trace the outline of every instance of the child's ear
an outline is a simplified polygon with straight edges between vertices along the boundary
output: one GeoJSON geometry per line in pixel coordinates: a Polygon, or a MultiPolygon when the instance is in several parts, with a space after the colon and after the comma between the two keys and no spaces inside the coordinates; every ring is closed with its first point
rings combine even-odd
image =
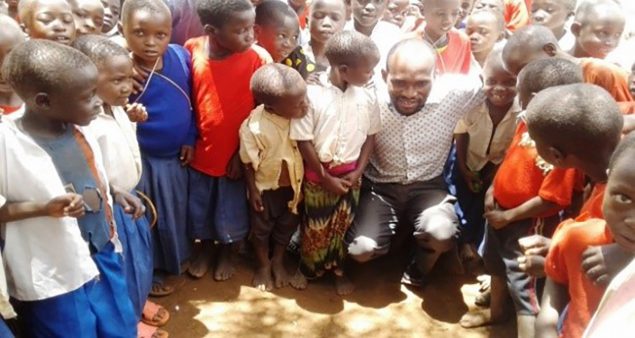
{"type": "Polygon", "coordinates": [[[547,150],[549,152],[551,159],[553,159],[554,163],[552,164],[558,167],[564,167],[565,160],[567,155],[565,154],[555,147],[551,146],[549,146],[547,150]]]}
{"type": "Polygon", "coordinates": [[[546,44],[545,44],[542,49],[548,56],[553,57],[557,54],[558,50],[558,46],[550,42],[546,44]]]}
{"type": "Polygon", "coordinates": [[[581,30],[581,25],[579,22],[575,21],[574,21],[571,26],[570,29],[573,35],[577,38],[578,38],[581,30]]]}
{"type": "Polygon", "coordinates": [[[347,65],[343,64],[337,66],[338,72],[341,74],[347,74],[347,72],[349,69],[349,67],[347,65]]]}
{"type": "Polygon", "coordinates": [[[207,25],[204,25],[204,30],[206,34],[211,35],[216,35],[217,31],[216,27],[213,26],[209,24],[205,24],[207,25]]]}
{"type": "Polygon", "coordinates": [[[50,100],[47,93],[41,92],[36,94],[34,98],[34,102],[37,107],[41,109],[48,109],[50,106],[50,100]]]}

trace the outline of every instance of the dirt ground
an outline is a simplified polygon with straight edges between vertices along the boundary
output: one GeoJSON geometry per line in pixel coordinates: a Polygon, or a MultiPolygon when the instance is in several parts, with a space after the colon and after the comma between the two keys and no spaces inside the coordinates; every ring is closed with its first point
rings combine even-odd
{"type": "Polygon", "coordinates": [[[235,276],[227,282],[215,282],[209,274],[197,281],[185,276],[172,281],[177,285],[177,291],[169,297],[153,299],[167,308],[171,313],[171,320],[165,328],[173,338],[224,337],[292,337],[301,338],[324,337],[439,337],[448,338],[453,337],[470,338],[483,337],[506,338],[515,336],[515,324],[510,322],[503,325],[467,330],[457,325],[461,316],[468,308],[473,309],[473,300],[478,291],[477,281],[443,268],[436,269],[429,284],[421,290],[408,288],[399,284],[402,266],[396,264],[394,255],[385,257],[365,265],[353,267],[351,276],[358,289],[351,295],[343,298],[336,295],[330,278],[326,277],[310,284],[306,290],[298,291],[289,287],[266,293],[251,287],[252,269],[248,259],[242,257],[235,276]]]}

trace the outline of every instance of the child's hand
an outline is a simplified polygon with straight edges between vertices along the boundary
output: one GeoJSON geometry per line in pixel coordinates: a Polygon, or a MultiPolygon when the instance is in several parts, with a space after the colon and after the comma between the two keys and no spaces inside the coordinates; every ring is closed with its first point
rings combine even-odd
{"type": "Polygon", "coordinates": [[[496,210],[496,204],[493,195],[493,184],[487,191],[485,195],[484,210],[486,212],[496,210]]]}
{"type": "Polygon", "coordinates": [[[115,203],[116,203],[122,206],[125,212],[132,215],[134,219],[138,219],[145,213],[146,209],[141,200],[137,197],[133,195],[128,192],[121,190],[113,191],[115,203]]]}
{"type": "Polygon", "coordinates": [[[530,235],[532,236],[521,237],[518,241],[520,247],[523,252],[525,256],[534,256],[534,255],[546,257],[550,247],[551,243],[551,239],[540,235],[530,235]]]}
{"type": "Polygon", "coordinates": [[[597,285],[607,285],[633,258],[633,254],[628,252],[621,248],[617,243],[601,246],[591,246],[584,251],[582,255],[582,260],[581,267],[588,279],[597,285]]]}
{"type": "Polygon", "coordinates": [[[460,170],[461,175],[466,183],[468,187],[468,188],[471,192],[476,193],[480,192],[483,186],[483,183],[481,179],[477,173],[475,173],[468,169],[464,170],[460,170]]]}
{"type": "Polygon", "coordinates": [[[242,178],[243,176],[243,166],[241,161],[240,160],[238,153],[237,153],[232,156],[232,157],[229,162],[226,170],[227,174],[227,177],[232,180],[237,180],[242,178]]]}
{"type": "Polygon", "coordinates": [[[263,212],[264,208],[261,194],[256,190],[252,190],[250,189],[249,195],[249,199],[252,209],[256,212],[263,212]]]}
{"type": "Polygon", "coordinates": [[[68,194],[62,195],[54,198],[47,202],[45,206],[46,214],[51,217],[67,217],[80,218],[85,214],[84,204],[82,196],[74,193],[70,193],[68,194]]]}
{"type": "Polygon", "coordinates": [[[146,109],[142,104],[138,103],[134,103],[130,104],[126,104],[125,109],[130,121],[133,122],[137,123],[144,122],[148,119],[148,114],[146,109]]]}
{"type": "Polygon", "coordinates": [[[507,211],[499,210],[493,210],[485,212],[484,216],[492,227],[497,230],[501,229],[508,225],[511,221],[511,220],[507,211]]]}
{"type": "Polygon", "coordinates": [[[143,91],[144,85],[150,73],[142,68],[138,66],[135,64],[133,67],[133,85],[132,94],[135,95],[143,91]]]}
{"type": "Polygon", "coordinates": [[[180,155],[179,159],[180,159],[182,166],[187,166],[192,161],[194,154],[194,149],[192,146],[188,145],[183,145],[181,148],[180,155]]]}
{"type": "Polygon", "coordinates": [[[341,178],[331,176],[327,174],[322,180],[321,184],[323,188],[332,193],[338,195],[342,195],[346,194],[351,186],[349,182],[341,178]]]}
{"type": "Polygon", "coordinates": [[[545,257],[538,255],[526,255],[518,258],[517,261],[519,265],[520,270],[535,278],[542,278],[546,276],[544,268],[545,264],[545,257]]]}
{"type": "Polygon", "coordinates": [[[361,180],[362,172],[360,171],[355,170],[347,174],[341,178],[347,182],[348,182],[349,186],[350,187],[355,188],[359,188],[361,185],[361,180]]]}

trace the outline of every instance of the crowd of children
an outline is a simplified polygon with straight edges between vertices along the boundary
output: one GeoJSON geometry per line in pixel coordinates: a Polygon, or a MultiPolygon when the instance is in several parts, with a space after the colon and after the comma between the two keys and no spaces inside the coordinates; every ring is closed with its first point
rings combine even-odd
{"type": "Polygon", "coordinates": [[[629,134],[635,127],[635,61],[627,70],[606,60],[615,59],[629,20],[618,0],[165,0],[0,0],[0,224],[2,228],[0,278],[0,337],[169,337],[163,327],[171,314],[147,297],[170,295],[175,289],[170,277],[186,273],[200,279],[211,269],[215,281],[231,280],[239,253],[255,260],[253,286],[263,291],[289,286],[304,290],[310,280],[333,273],[337,295],[354,292],[349,267],[386,254],[399,228],[412,233],[410,262],[396,262],[405,268],[402,283],[423,288],[440,255],[453,250],[468,273],[491,275],[491,283],[476,300],[482,309],[464,314],[459,323],[466,328],[498,323],[515,316],[518,337],[585,337],[630,336],[634,328],[635,182],[635,137],[629,134]]]}

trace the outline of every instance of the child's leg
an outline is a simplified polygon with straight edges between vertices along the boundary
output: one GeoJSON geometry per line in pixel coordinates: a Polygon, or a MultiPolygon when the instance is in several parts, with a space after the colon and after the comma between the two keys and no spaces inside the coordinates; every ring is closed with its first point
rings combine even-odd
{"type": "Polygon", "coordinates": [[[245,192],[246,188],[243,180],[231,180],[225,177],[216,178],[218,186],[217,193],[215,197],[214,222],[214,228],[217,240],[221,243],[218,261],[214,273],[215,280],[220,281],[229,279],[233,276],[235,269],[235,264],[240,246],[247,235],[249,231],[248,212],[248,206],[245,192]]]}
{"type": "Polygon", "coordinates": [[[192,240],[198,240],[194,243],[192,259],[188,272],[192,277],[201,278],[207,273],[212,262],[213,241],[212,220],[214,219],[215,201],[215,197],[217,193],[217,179],[195,170],[190,170],[188,211],[189,213],[189,235],[192,240]]]}
{"type": "Polygon", "coordinates": [[[271,216],[271,205],[270,201],[271,191],[263,191],[262,198],[264,210],[259,212],[250,209],[250,222],[251,226],[250,237],[250,241],[253,246],[256,259],[256,271],[252,282],[253,286],[263,291],[270,291],[273,287],[273,283],[271,267],[271,261],[269,258],[269,245],[271,233],[274,226],[274,221],[271,216]]]}
{"type": "Polygon", "coordinates": [[[284,187],[271,192],[271,198],[266,198],[266,203],[263,195],[263,204],[269,204],[270,213],[275,219],[275,224],[271,236],[274,243],[272,261],[272,270],[276,288],[282,288],[289,284],[291,277],[286,269],[284,259],[287,246],[298,226],[300,219],[299,215],[293,213],[289,210],[288,203],[294,198],[294,192],[292,188],[288,187],[284,187]]]}

